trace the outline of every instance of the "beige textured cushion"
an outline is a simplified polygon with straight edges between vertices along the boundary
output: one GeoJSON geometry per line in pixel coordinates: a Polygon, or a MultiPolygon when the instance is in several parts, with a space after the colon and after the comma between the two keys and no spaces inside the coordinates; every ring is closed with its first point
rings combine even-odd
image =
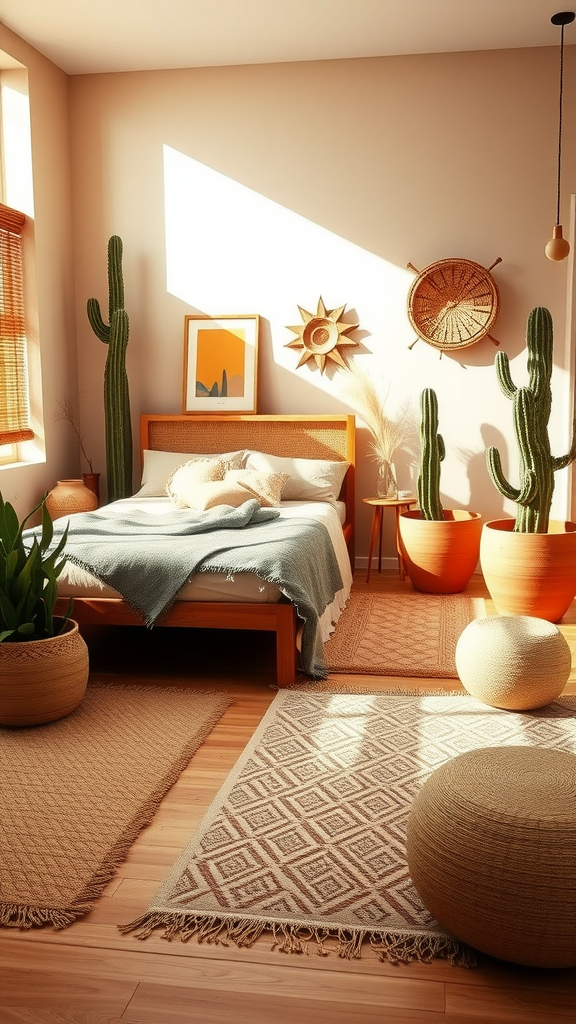
{"type": "MultiPolygon", "coordinates": [[[[576,756],[569,751],[511,744],[474,749],[452,758],[435,770],[414,797],[408,820],[406,850],[410,877],[425,906],[441,925],[466,944],[498,959],[534,967],[565,968],[576,966],[576,889],[574,882],[576,863],[576,756]]],[[[546,744],[546,716],[541,716],[542,744],[546,744]]],[[[501,733],[504,743],[509,738],[502,719],[501,733]]],[[[473,721],[474,709],[468,713],[473,721]]]]}
{"type": "Polygon", "coordinates": [[[479,700],[490,706],[511,710],[525,710],[543,707],[556,699],[561,693],[568,680],[571,670],[572,658],[569,643],[556,625],[546,620],[529,616],[489,616],[475,620],[466,626],[456,643],[455,662],[459,677],[466,690],[479,700]]]}
{"type": "Polygon", "coordinates": [[[280,504],[284,487],[289,478],[287,473],[277,473],[259,472],[247,470],[230,470],[225,473],[225,482],[233,482],[239,485],[248,492],[248,497],[257,497],[261,506],[270,507],[276,507],[280,504]]]}
{"type": "Polygon", "coordinates": [[[135,497],[144,497],[165,496],[168,480],[178,467],[192,460],[220,459],[226,464],[226,468],[238,468],[242,466],[247,453],[243,450],[233,452],[208,454],[199,454],[179,452],[169,452],[153,450],[143,450],[143,468],[141,486],[135,497]]]}
{"type": "Polygon", "coordinates": [[[253,494],[249,493],[245,488],[231,481],[219,480],[215,481],[209,481],[190,486],[186,490],[186,504],[179,507],[188,507],[199,511],[203,511],[218,505],[237,507],[254,498],[253,494]]]}
{"type": "Polygon", "coordinates": [[[166,486],[166,493],[175,503],[179,507],[195,507],[190,499],[194,502],[197,486],[209,482],[222,481],[225,473],[225,463],[217,459],[197,459],[185,463],[177,468],[172,474],[166,486]]]}
{"type": "Polygon", "coordinates": [[[335,462],[324,460],[280,457],[264,453],[250,451],[245,464],[247,469],[259,472],[286,473],[289,477],[284,488],[282,496],[284,500],[320,500],[334,502],[338,500],[343,480],[349,466],[349,462],[335,462]]]}

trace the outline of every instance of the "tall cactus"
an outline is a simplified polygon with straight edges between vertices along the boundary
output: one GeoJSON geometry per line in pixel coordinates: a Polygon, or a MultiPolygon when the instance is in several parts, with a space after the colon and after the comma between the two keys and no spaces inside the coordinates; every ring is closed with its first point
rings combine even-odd
{"type": "Polygon", "coordinates": [[[445,447],[443,438],[438,432],[438,403],[436,393],[431,389],[427,388],[422,392],[420,405],[421,413],[420,435],[421,439],[421,452],[420,473],[418,478],[417,487],[420,509],[424,519],[441,521],[445,518],[440,498],[440,477],[441,463],[445,457],[445,447]]]}
{"type": "Polygon", "coordinates": [[[529,314],[526,333],[529,380],[528,386],[516,387],[512,381],[508,356],[503,352],[498,352],[495,361],[498,382],[503,393],[513,401],[513,417],[515,434],[519,452],[520,488],[513,487],[503,475],[499,450],[492,445],[486,452],[487,466],[494,485],[507,498],[516,502],[518,506],[514,532],[547,533],[554,486],[554,473],[570,464],[576,457],[576,419],[573,424],[572,444],[568,453],[560,458],[551,455],[548,427],[552,400],[551,381],[553,362],[553,326],[550,311],[543,307],[536,307],[529,314]]]}
{"type": "Polygon", "coordinates": [[[130,496],[132,492],[132,439],[128,382],[125,365],[129,331],[129,318],[124,306],[124,287],[122,273],[122,239],[114,234],[108,242],[109,325],[104,323],[98,301],[94,298],[89,299],[87,305],[88,319],[97,337],[108,346],[104,378],[105,433],[108,497],[109,501],[130,496]]]}

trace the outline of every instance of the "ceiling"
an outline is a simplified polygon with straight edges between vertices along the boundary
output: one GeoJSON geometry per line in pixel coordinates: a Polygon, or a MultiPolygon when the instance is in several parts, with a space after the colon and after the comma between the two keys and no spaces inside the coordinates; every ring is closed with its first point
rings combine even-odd
{"type": "MultiPolygon", "coordinates": [[[[0,21],[70,74],[75,74],[294,61],[558,45],[561,29],[550,24],[550,17],[562,8],[562,0],[96,0],[0,0],[0,21]]],[[[565,29],[565,43],[576,43],[576,21],[565,29]]]]}

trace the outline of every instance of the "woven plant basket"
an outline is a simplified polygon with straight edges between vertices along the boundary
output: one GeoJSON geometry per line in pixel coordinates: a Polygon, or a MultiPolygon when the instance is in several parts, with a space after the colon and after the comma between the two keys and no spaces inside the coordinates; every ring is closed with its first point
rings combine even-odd
{"type": "Polygon", "coordinates": [[[63,717],[75,709],[82,700],[87,686],[89,668],[88,647],[79,632],[77,623],[69,619],[63,633],[46,639],[12,643],[6,642],[0,643],[0,724],[11,726],[28,726],[46,723],[63,717]]]}

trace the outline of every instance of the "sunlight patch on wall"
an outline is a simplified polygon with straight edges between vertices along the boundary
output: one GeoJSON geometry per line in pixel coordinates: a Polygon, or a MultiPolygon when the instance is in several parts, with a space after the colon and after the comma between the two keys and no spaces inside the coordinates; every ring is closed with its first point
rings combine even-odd
{"type": "MultiPolygon", "coordinates": [[[[296,373],[297,354],[284,346],[295,337],[285,326],[299,322],[298,305],[315,312],[320,295],[329,309],[346,304],[351,321],[356,312],[367,349],[378,348],[385,325],[386,334],[405,339],[403,348],[414,339],[406,318],[406,296],[413,275],[232,179],[170,147],[164,145],[164,169],[167,291],[204,314],[258,314],[270,321],[275,362],[296,373]]],[[[325,377],[302,369],[298,371],[317,386],[333,391],[325,377]]]]}

